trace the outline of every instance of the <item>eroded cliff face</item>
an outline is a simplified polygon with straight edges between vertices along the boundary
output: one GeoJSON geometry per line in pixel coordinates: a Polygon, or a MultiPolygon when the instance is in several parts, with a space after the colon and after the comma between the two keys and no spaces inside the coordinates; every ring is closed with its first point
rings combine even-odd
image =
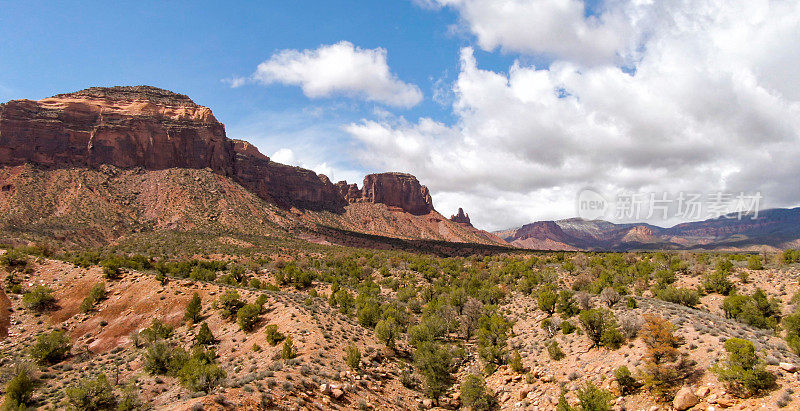
{"type": "Polygon", "coordinates": [[[125,168],[139,167],[150,170],[174,168],[207,169],[232,178],[261,197],[273,201],[282,206],[316,210],[340,211],[348,203],[328,179],[309,170],[274,163],[247,142],[228,139],[223,125],[215,118],[210,109],[196,104],[187,96],[148,86],[92,88],[73,93],[59,95],[38,101],[14,100],[0,106],[0,165],[17,165],[32,163],[52,168],[73,167],[97,167],[104,164],[125,168]]]}
{"type": "Polygon", "coordinates": [[[462,208],[459,208],[457,214],[453,215],[451,215],[450,220],[457,223],[472,226],[470,219],[468,214],[464,212],[462,208]]]}
{"type": "Polygon", "coordinates": [[[366,176],[363,183],[363,187],[359,190],[356,184],[348,184],[344,181],[337,183],[340,194],[350,203],[381,203],[393,208],[400,209],[406,212],[417,215],[427,214],[434,210],[431,197],[428,188],[420,183],[413,175],[403,173],[392,172],[388,173],[372,174],[366,176]]]}
{"type": "Polygon", "coordinates": [[[224,126],[216,120],[208,108],[197,105],[186,96],[150,87],[119,87],[115,88],[92,88],[74,93],[58,95],[38,101],[17,100],[6,103],[0,109],[0,163],[7,165],[20,165],[30,162],[51,167],[76,166],[96,167],[101,164],[109,164],[124,168],[141,167],[148,169],[183,168],[209,168],[218,173],[228,176],[233,175],[233,144],[225,135],[224,126]]]}

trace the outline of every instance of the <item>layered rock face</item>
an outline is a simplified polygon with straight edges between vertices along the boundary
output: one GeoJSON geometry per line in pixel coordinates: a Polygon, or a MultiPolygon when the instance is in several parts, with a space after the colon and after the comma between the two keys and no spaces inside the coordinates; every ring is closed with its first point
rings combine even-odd
{"type": "Polygon", "coordinates": [[[359,190],[356,184],[347,184],[344,180],[336,184],[341,195],[350,203],[381,203],[417,215],[426,214],[434,210],[431,197],[428,188],[420,184],[418,180],[412,175],[404,173],[390,172],[391,173],[370,174],[365,177],[362,189],[359,190]]]}
{"type": "Polygon", "coordinates": [[[451,215],[450,220],[454,222],[467,225],[472,226],[470,220],[469,215],[465,213],[464,212],[462,208],[459,208],[457,214],[455,215],[451,215]]]}
{"type": "Polygon", "coordinates": [[[247,142],[228,139],[223,125],[213,115],[210,109],[196,104],[187,96],[148,86],[93,88],[36,101],[14,100],[0,106],[0,165],[15,165],[31,163],[53,168],[72,167],[96,167],[106,163],[122,168],[139,167],[150,170],[173,168],[209,169],[218,174],[231,177],[261,197],[286,207],[293,206],[306,209],[340,211],[348,203],[328,179],[309,170],[274,163],[247,142]]]}
{"type": "Polygon", "coordinates": [[[58,95],[38,101],[22,100],[12,101],[0,106],[0,162],[5,165],[18,165],[30,162],[53,167],[72,166],[96,166],[102,164],[111,164],[122,168],[141,167],[149,169],[182,168],[210,168],[215,172],[228,176],[233,175],[233,143],[225,137],[224,126],[216,120],[208,108],[197,105],[186,96],[150,87],[116,87],[112,88],[92,88],[74,93],[58,95]]]}

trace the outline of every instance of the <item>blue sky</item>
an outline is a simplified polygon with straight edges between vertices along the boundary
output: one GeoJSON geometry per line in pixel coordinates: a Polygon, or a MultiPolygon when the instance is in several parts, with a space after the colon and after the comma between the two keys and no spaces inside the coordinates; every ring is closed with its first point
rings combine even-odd
{"type": "MultiPolygon", "coordinates": [[[[212,2],[196,1],[78,2],[0,1],[0,101],[22,98],[36,99],[93,86],[148,84],[186,94],[198,103],[210,107],[227,128],[229,137],[247,139],[272,157],[357,182],[369,171],[410,171],[431,188],[437,209],[448,216],[461,205],[482,228],[505,228],[535,220],[574,217],[576,194],[588,186],[612,196],[619,191],[655,192],[702,191],[763,191],[768,206],[798,205],[800,189],[794,181],[800,170],[800,80],[795,69],[800,61],[800,7],[795,0],[732,3],[704,0],[693,6],[677,0],[646,3],[632,0],[440,0],[212,2]],[[352,60],[356,74],[331,76],[339,66],[314,58],[331,49],[352,60]],[[757,166],[767,162],[783,166],[768,168],[757,166]],[[393,95],[406,92],[410,97],[399,100],[393,95]],[[374,76],[360,85],[360,75],[374,76]]],[[[649,221],[664,226],[680,221],[649,221]]]]}
{"type": "MultiPolygon", "coordinates": [[[[133,85],[148,84],[186,94],[198,103],[212,108],[218,119],[226,124],[230,137],[250,139],[269,155],[284,147],[303,150],[322,141],[331,146],[317,156],[332,155],[327,161],[347,169],[366,171],[370,169],[346,156],[350,138],[339,128],[348,122],[371,117],[378,104],[338,97],[316,100],[307,98],[298,87],[280,85],[231,88],[223,79],[251,74],[257,65],[281,49],[311,49],[345,40],[365,49],[382,48],[387,50],[388,64],[400,80],[420,86],[425,99],[413,108],[394,111],[410,119],[427,116],[448,122],[454,121],[450,109],[431,100],[436,81],[451,81],[457,73],[459,49],[470,41],[465,36],[452,33],[450,28],[457,20],[457,14],[448,10],[431,11],[417,6],[410,1],[304,1],[274,0],[249,2],[157,1],[120,2],[113,6],[101,1],[29,2],[0,2],[3,12],[0,16],[0,100],[24,98],[36,99],[93,86],[133,85]]],[[[506,70],[514,57],[485,52],[481,64],[506,70]]]]}

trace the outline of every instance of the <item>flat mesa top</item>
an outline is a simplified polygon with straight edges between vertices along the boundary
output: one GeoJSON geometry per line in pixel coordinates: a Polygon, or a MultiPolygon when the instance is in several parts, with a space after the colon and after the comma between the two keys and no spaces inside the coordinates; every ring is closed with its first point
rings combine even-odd
{"type": "Polygon", "coordinates": [[[196,105],[188,96],[160,88],[149,86],[142,85],[138,86],[93,87],[71,93],[59,94],[53,98],[93,98],[113,100],[148,100],[157,103],[167,104],[196,105]]]}

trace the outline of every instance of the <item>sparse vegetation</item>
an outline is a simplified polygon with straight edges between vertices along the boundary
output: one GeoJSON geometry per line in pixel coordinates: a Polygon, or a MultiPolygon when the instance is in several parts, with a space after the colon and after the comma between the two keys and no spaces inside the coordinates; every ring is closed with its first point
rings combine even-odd
{"type": "Polygon", "coordinates": [[[284,340],[284,335],[278,331],[277,325],[272,324],[265,327],[265,332],[267,341],[270,345],[275,346],[280,342],[284,340]]]}
{"type": "Polygon", "coordinates": [[[581,409],[584,411],[611,411],[611,395],[608,391],[600,389],[590,382],[578,389],[577,395],[581,409]]]}
{"type": "Polygon", "coordinates": [[[619,330],[613,314],[609,311],[598,309],[583,310],[579,315],[579,319],[584,331],[594,346],[601,346],[612,349],[618,349],[624,341],[624,337],[619,330]]]}
{"type": "Polygon", "coordinates": [[[61,361],[68,355],[71,348],[71,344],[66,334],[63,330],[56,330],[48,333],[41,334],[37,339],[35,344],[31,347],[31,355],[34,359],[43,364],[54,364],[61,361]]]}
{"type": "Polygon", "coordinates": [[[100,374],[93,378],[86,378],[81,380],[76,384],[65,389],[65,393],[71,406],[79,410],[95,411],[116,409],[117,399],[109,382],[105,374],[100,374]]]}
{"type": "Polygon", "coordinates": [[[185,320],[193,324],[198,322],[200,319],[200,315],[202,308],[202,302],[199,295],[196,291],[192,296],[192,297],[186,308],[186,311],[184,317],[185,320]]]}
{"type": "Polygon", "coordinates": [[[38,286],[25,293],[22,300],[26,307],[32,310],[40,312],[51,309],[55,306],[56,300],[51,289],[43,286],[38,286]]]}
{"type": "Polygon", "coordinates": [[[237,312],[237,322],[240,327],[243,331],[248,332],[252,331],[260,320],[261,308],[254,304],[247,304],[241,308],[237,312]]]}
{"type": "Polygon", "coordinates": [[[32,404],[32,398],[36,382],[32,377],[27,369],[21,369],[16,374],[6,385],[5,394],[4,409],[25,409],[32,404]]]}
{"type": "MultiPolygon", "coordinates": [[[[786,348],[776,346],[770,332],[785,332],[787,346],[800,351],[800,314],[781,315],[780,296],[795,289],[764,285],[774,274],[749,268],[750,256],[708,254],[628,253],[509,255],[446,258],[396,252],[346,250],[332,257],[301,253],[262,263],[245,260],[213,265],[197,260],[168,260],[147,257],[159,277],[189,279],[157,286],[160,300],[188,301],[181,323],[173,313],[160,312],[144,330],[130,334],[133,343],[98,357],[95,371],[107,375],[119,409],[136,409],[141,392],[158,389],[169,377],[180,381],[184,395],[207,395],[223,384],[240,389],[245,395],[263,392],[290,393],[326,383],[343,384],[343,368],[370,374],[375,365],[401,364],[397,378],[402,389],[422,390],[436,404],[454,383],[460,389],[461,405],[475,409],[509,408],[516,399],[504,397],[503,405],[491,393],[498,379],[488,377],[504,364],[519,376],[508,385],[543,378],[539,355],[551,358],[544,375],[554,374],[585,350],[587,339],[593,349],[618,349],[629,365],[616,368],[612,375],[624,396],[641,390],[645,397],[667,402],[682,383],[696,371],[670,321],[689,331],[687,346],[694,356],[715,350],[715,339],[696,338],[691,331],[729,341],[734,337],[759,338],[770,366],[787,360],[786,348]],[[698,303],[709,276],[719,276],[732,284],[721,306],[698,303]],[[129,363],[150,374],[129,383],[114,382],[129,363]],[[299,319],[317,322],[319,339],[295,328],[299,319]],[[218,342],[209,328],[222,318],[239,324],[222,324],[218,342]],[[727,318],[768,331],[736,327],[734,322],[713,317],[723,312],[727,318]],[[481,376],[465,366],[474,357],[480,358],[481,376]],[[259,329],[261,319],[277,322],[263,325],[263,337],[245,334],[259,329]],[[572,273],[566,278],[559,268],[572,261],[572,273]],[[199,295],[217,295],[205,308],[199,295]],[[524,332],[512,334],[514,321],[521,321],[524,332]],[[283,281],[270,282],[274,272],[284,272],[283,281]],[[410,350],[414,369],[402,366],[410,350]],[[734,277],[750,272],[749,284],[734,277]],[[641,313],[660,312],[665,318],[646,315],[643,322],[641,313]],[[640,337],[646,351],[637,353],[640,337]],[[374,342],[390,348],[376,351],[374,342]],[[212,347],[225,354],[219,360],[212,347]],[[535,365],[526,370],[523,359],[535,365]],[[717,262],[711,274],[706,267],[717,262]]],[[[564,378],[582,388],[576,409],[609,409],[608,393],[586,382],[597,381],[587,369],[565,371],[564,378]]],[[[743,396],[767,390],[763,375],[753,370],[744,381],[724,380],[737,373],[720,371],[729,368],[728,360],[714,368],[730,388],[743,396]]],[[[96,337],[89,333],[76,338],[75,361],[64,361],[70,350],[40,363],[57,366],[43,372],[46,379],[85,360],[84,342],[96,337]]],[[[88,315],[76,317],[92,321],[95,309],[105,297],[105,283],[97,283],[80,306],[88,315]]],[[[110,285],[115,294],[107,306],[112,307],[122,285],[143,275],[125,261],[116,266],[130,269],[122,280],[110,285]]],[[[126,260],[124,253],[81,256],[86,261],[126,260]]],[[[25,272],[6,277],[6,287],[28,283],[25,272]]],[[[352,403],[367,407],[357,389],[343,394],[352,403]]],[[[57,404],[48,389],[34,399],[42,404],[57,404]]],[[[73,388],[97,378],[84,374],[66,384],[73,388]]],[[[45,321],[41,313],[30,308],[25,321],[45,321]]],[[[758,259],[771,271],[777,259],[758,259]]],[[[560,399],[557,409],[571,409],[565,397],[560,399]]],[[[114,323],[105,315],[99,322],[101,328],[114,323]]],[[[771,400],[773,406],[792,403],[782,398],[771,400]]],[[[603,364],[604,353],[590,365],[603,364]]],[[[67,401],[65,391],[59,391],[60,401],[67,401]]],[[[265,399],[266,403],[276,405],[276,397],[265,399]]]]}
{"type": "Polygon", "coordinates": [[[494,408],[495,404],[494,398],[488,391],[484,379],[480,376],[473,374],[469,374],[461,385],[461,390],[460,392],[463,405],[477,411],[478,410],[490,410],[494,408]]]}
{"type": "Polygon", "coordinates": [[[361,359],[361,352],[356,346],[351,344],[347,347],[346,351],[345,362],[351,369],[356,370],[360,369],[361,359]]]}
{"type": "Polygon", "coordinates": [[[720,380],[724,382],[730,391],[736,395],[745,398],[769,389],[773,387],[776,379],[775,375],[766,370],[763,361],[759,360],[755,352],[755,348],[752,342],[737,338],[731,338],[725,342],[724,347],[727,353],[727,358],[722,364],[718,364],[714,369],[720,380]]]}

